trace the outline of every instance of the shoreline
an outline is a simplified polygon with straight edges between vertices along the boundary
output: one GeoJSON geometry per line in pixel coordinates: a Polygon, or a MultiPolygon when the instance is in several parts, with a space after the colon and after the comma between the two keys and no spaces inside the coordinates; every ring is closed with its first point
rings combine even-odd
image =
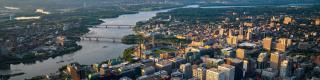
{"type": "MultiPolygon", "coordinates": [[[[122,15],[135,14],[139,13],[140,12],[149,12],[147,11],[137,11],[133,13],[124,13],[126,12],[117,15],[117,16],[108,17],[98,18],[90,18],[94,21],[90,21],[94,23],[93,25],[98,25],[103,23],[104,21],[102,19],[112,18],[116,18],[122,15]]],[[[74,28],[77,30],[79,30],[83,32],[79,33],[74,33],[69,35],[69,36],[72,35],[78,34],[83,35],[89,32],[90,31],[89,28],[93,26],[84,26],[87,24],[81,24],[83,25],[78,28],[74,28]],[[83,29],[84,31],[82,31],[83,29]]],[[[32,61],[38,61],[45,60],[49,58],[54,58],[58,56],[61,56],[67,54],[73,54],[73,52],[77,51],[78,51],[82,48],[78,49],[72,52],[68,53],[58,54],[60,55],[55,56],[51,56],[43,58],[39,58],[31,60],[32,61]]],[[[4,63],[7,64],[11,64],[9,65],[14,64],[19,64],[24,62],[11,62],[9,63],[4,63]]],[[[164,8],[152,10],[153,11],[168,9],[171,9],[172,7],[168,8],[164,8]]],[[[80,37],[72,37],[74,41],[78,42],[79,40],[76,39],[80,37]]],[[[89,22],[85,22],[89,24],[91,23],[89,22]]],[[[79,46],[83,46],[81,45],[80,45],[77,43],[79,46]]],[[[182,5],[178,6],[179,7],[182,5]]],[[[70,29],[73,30],[75,29],[70,29]]],[[[68,37],[67,35],[66,37],[68,37]]],[[[10,70],[9,68],[8,70],[10,70]]]]}

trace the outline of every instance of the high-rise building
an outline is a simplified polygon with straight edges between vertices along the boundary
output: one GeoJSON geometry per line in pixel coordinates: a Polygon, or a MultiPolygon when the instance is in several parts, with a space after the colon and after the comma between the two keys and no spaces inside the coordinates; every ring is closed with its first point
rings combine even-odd
{"type": "Polygon", "coordinates": [[[237,36],[233,36],[232,40],[232,44],[235,45],[237,45],[238,41],[237,40],[237,36]]]}
{"type": "Polygon", "coordinates": [[[180,70],[183,74],[183,78],[186,79],[192,78],[193,73],[192,70],[192,65],[189,63],[185,63],[187,64],[181,64],[180,66],[180,70]]]}
{"type": "Polygon", "coordinates": [[[235,58],[227,58],[226,60],[226,64],[227,64],[231,65],[235,67],[235,77],[234,78],[238,80],[244,79],[243,78],[243,60],[242,60],[235,58]]]}
{"type": "Polygon", "coordinates": [[[287,39],[285,38],[281,38],[277,40],[280,42],[278,43],[285,45],[287,44],[287,39]]]}
{"type": "Polygon", "coordinates": [[[244,40],[244,35],[238,35],[237,37],[239,42],[240,40],[240,42],[244,40]]]}
{"type": "Polygon", "coordinates": [[[281,54],[277,52],[273,52],[275,53],[271,53],[270,58],[270,66],[274,69],[279,69],[280,60],[281,58],[281,54]]]}
{"type": "Polygon", "coordinates": [[[222,36],[224,33],[224,29],[220,29],[219,31],[219,35],[222,36]]]}
{"type": "Polygon", "coordinates": [[[280,51],[281,52],[285,52],[286,50],[286,45],[281,43],[277,43],[276,46],[276,50],[280,51]]]}
{"type": "Polygon", "coordinates": [[[279,40],[278,38],[278,43],[276,44],[276,48],[278,51],[285,52],[287,47],[289,47],[290,46],[292,42],[291,39],[284,38],[280,38],[279,40]]]}
{"type": "Polygon", "coordinates": [[[239,33],[239,35],[243,35],[244,30],[242,26],[240,26],[239,33]]]}
{"type": "Polygon", "coordinates": [[[283,52],[285,52],[287,47],[292,44],[288,44],[288,41],[292,42],[291,41],[291,40],[286,39],[288,38],[280,38],[279,40],[278,38],[278,43],[276,45],[276,50],[283,52]]]}
{"type": "Polygon", "coordinates": [[[286,44],[287,48],[291,46],[292,44],[292,39],[287,39],[287,40],[286,44]]]}
{"type": "Polygon", "coordinates": [[[284,60],[281,62],[280,71],[280,76],[283,77],[287,77],[289,73],[288,72],[290,71],[287,70],[288,68],[287,69],[288,65],[288,60],[284,60]]]}
{"type": "Polygon", "coordinates": [[[250,65],[249,66],[249,61],[247,60],[243,60],[243,74],[246,75],[244,74],[248,71],[250,70],[248,70],[250,65]]]}
{"type": "Polygon", "coordinates": [[[320,19],[316,19],[315,21],[315,25],[318,25],[319,27],[320,23],[320,19]]]}
{"type": "Polygon", "coordinates": [[[267,67],[267,62],[269,58],[268,59],[268,54],[266,53],[260,53],[257,59],[258,63],[257,64],[257,68],[259,69],[263,69],[267,67]]]}
{"type": "Polygon", "coordinates": [[[235,73],[235,67],[231,65],[225,64],[221,64],[223,65],[218,66],[218,69],[224,72],[225,80],[236,80],[234,79],[235,73]]]}
{"type": "Polygon", "coordinates": [[[263,48],[268,51],[272,50],[271,49],[272,42],[272,38],[268,37],[267,37],[263,39],[263,48]]]}
{"type": "Polygon", "coordinates": [[[251,39],[253,29],[251,28],[249,28],[246,35],[246,40],[250,41],[251,39]]]}
{"type": "Polygon", "coordinates": [[[206,80],[206,68],[202,67],[193,67],[193,77],[195,77],[201,80],[206,80]]]}
{"type": "Polygon", "coordinates": [[[223,71],[215,68],[211,68],[207,70],[206,73],[206,80],[225,80],[225,76],[223,71]]]}
{"type": "Polygon", "coordinates": [[[245,53],[245,49],[238,48],[236,51],[236,57],[240,59],[244,59],[246,55],[245,53]]]}
{"type": "Polygon", "coordinates": [[[231,36],[227,37],[227,43],[230,45],[237,45],[237,36],[231,36]]]}
{"type": "Polygon", "coordinates": [[[228,37],[226,38],[227,40],[227,44],[231,45],[232,43],[232,38],[234,37],[228,37]]]}
{"type": "Polygon", "coordinates": [[[282,78],[291,77],[292,75],[293,70],[292,72],[293,69],[292,60],[289,56],[287,59],[282,61],[280,67],[280,75],[282,78]]]}

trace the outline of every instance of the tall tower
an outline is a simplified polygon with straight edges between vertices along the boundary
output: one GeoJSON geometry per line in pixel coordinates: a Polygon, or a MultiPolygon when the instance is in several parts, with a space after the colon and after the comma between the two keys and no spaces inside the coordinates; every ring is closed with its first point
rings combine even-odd
{"type": "Polygon", "coordinates": [[[272,38],[268,37],[267,37],[263,39],[263,47],[265,50],[270,51],[271,50],[272,38]]]}
{"type": "Polygon", "coordinates": [[[252,28],[249,28],[246,35],[246,40],[250,41],[251,39],[251,34],[252,36],[251,32],[253,31],[252,28]]]}

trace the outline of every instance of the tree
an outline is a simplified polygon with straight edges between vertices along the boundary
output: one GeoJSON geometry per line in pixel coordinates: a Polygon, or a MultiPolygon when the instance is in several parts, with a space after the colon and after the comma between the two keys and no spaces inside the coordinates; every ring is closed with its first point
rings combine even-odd
{"type": "Polygon", "coordinates": [[[132,55],[134,52],[134,48],[128,48],[124,50],[123,55],[124,60],[131,62],[133,61],[132,58],[133,56],[132,55]]]}

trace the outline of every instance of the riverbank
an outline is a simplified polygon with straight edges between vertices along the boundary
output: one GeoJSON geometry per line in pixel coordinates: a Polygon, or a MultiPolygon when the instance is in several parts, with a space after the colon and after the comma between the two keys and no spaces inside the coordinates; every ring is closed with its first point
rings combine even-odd
{"type": "MultiPolygon", "coordinates": [[[[55,20],[59,18],[59,21],[52,21],[55,23],[61,22],[62,23],[73,23],[81,26],[79,26],[70,28],[62,33],[61,34],[67,37],[74,39],[78,45],[82,46],[82,48],[74,52],[70,52],[74,54],[70,54],[66,55],[62,54],[60,55],[61,57],[52,58],[40,60],[33,64],[33,63],[25,65],[26,64],[13,64],[9,66],[10,72],[3,72],[8,74],[13,73],[25,72],[26,74],[20,76],[16,76],[9,79],[20,79],[31,78],[31,76],[44,75],[46,74],[55,72],[58,68],[69,63],[76,62],[81,62],[81,64],[86,64],[104,61],[106,57],[111,59],[112,58],[117,57],[120,55],[117,53],[122,53],[122,49],[129,47],[129,45],[127,45],[119,43],[107,43],[97,42],[79,41],[79,37],[75,36],[80,36],[89,32],[90,31],[95,30],[93,31],[98,31],[98,34],[106,34],[106,33],[105,29],[99,29],[89,28],[93,25],[97,25],[100,24],[104,22],[105,23],[114,22],[112,21],[104,21],[106,16],[98,16],[101,15],[107,15],[109,16],[107,20],[119,19],[120,24],[124,24],[121,22],[127,22],[123,20],[128,20],[128,24],[135,23],[142,20],[148,19],[157,13],[159,12],[155,11],[151,11],[151,13],[142,11],[138,12],[139,11],[127,11],[128,13],[122,12],[124,13],[119,14],[117,10],[116,14],[115,12],[108,12],[104,10],[100,12],[102,13],[94,12],[99,14],[100,15],[89,16],[94,14],[86,14],[82,13],[76,14],[71,13],[70,15],[65,15],[68,13],[60,14],[63,19],[61,21],[57,14],[54,16],[58,17],[50,16],[49,19],[55,20]],[[124,19],[122,20],[124,14],[128,14],[128,16],[132,16],[132,18],[124,19]],[[139,17],[143,17],[141,19],[137,19],[137,15],[139,15],[139,17]],[[42,72],[34,72],[38,70],[44,71],[42,72]],[[105,46],[108,45],[107,49],[102,47],[105,46]],[[87,61],[94,58],[96,60],[89,61],[87,61]],[[16,70],[18,69],[20,71],[10,71],[12,70],[16,70]],[[86,55],[86,58],[81,56],[86,55]],[[85,61],[81,60],[85,58],[85,61]],[[90,53],[90,55],[86,54],[90,53]],[[102,32],[104,33],[99,33],[102,32]],[[58,62],[61,61],[63,62],[58,62]]],[[[132,34],[132,31],[126,30],[115,31],[113,30],[107,29],[107,34],[117,34],[117,36],[124,36],[130,34],[132,34]]]]}
{"type": "MultiPolygon", "coordinates": [[[[62,23],[66,24],[70,24],[70,26],[78,26],[76,27],[72,27],[67,30],[63,31],[60,35],[63,35],[70,39],[73,43],[71,44],[75,44],[77,40],[78,42],[80,38],[80,36],[89,32],[89,28],[93,26],[93,25],[97,25],[103,23],[102,18],[115,18],[125,14],[135,14],[139,11],[146,10],[141,8],[148,8],[152,10],[166,9],[174,7],[181,6],[182,5],[159,5],[155,6],[143,5],[134,5],[130,7],[128,6],[123,7],[126,9],[120,9],[122,8],[116,6],[112,6],[104,7],[104,9],[86,8],[76,10],[72,12],[60,14],[56,14],[46,15],[42,17],[45,18],[41,20],[27,21],[27,24],[28,23],[35,22],[33,23],[52,24],[58,24],[62,23]],[[44,22],[46,21],[51,21],[49,22],[44,22]]],[[[68,54],[81,49],[81,45],[74,45],[75,49],[63,51],[60,52],[69,52],[67,53],[57,53],[52,55],[46,56],[39,56],[39,57],[32,55],[24,56],[21,58],[14,57],[14,55],[10,55],[3,58],[3,62],[2,60],[1,63],[10,64],[26,63],[31,62],[31,63],[38,60],[42,60],[63,55],[68,54]]],[[[17,21],[16,25],[21,25],[26,24],[26,23],[21,21],[17,21]]],[[[6,35],[2,37],[9,36],[7,35],[6,35]]],[[[5,24],[9,25],[8,23],[5,24]]]]}
{"type": "Polygon", "coordinates": [[[3,80],[1,79],[5,80],[9,79],[11,77],[17,76],[25,74],[26,73],[16,73],[14,74],[10,74],[4,75],[0,75],[0,79],[3,80]]]}

